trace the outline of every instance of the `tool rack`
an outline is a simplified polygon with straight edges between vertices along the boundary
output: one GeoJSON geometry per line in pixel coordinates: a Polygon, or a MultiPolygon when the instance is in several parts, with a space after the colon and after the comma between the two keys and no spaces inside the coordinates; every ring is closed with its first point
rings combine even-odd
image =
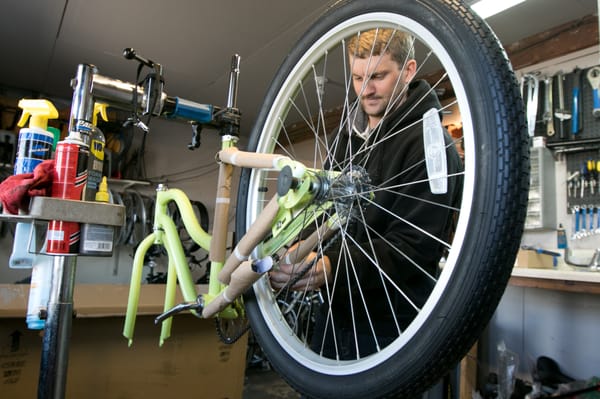
{"type": "Polygon", "coordinates": [[[566,199],[566,215],[574,214],[574,225],[581,223],[584,231],[593,222],[594,231],[600,231],[600,167],[600,64],[588,67],[574,69],[570,71],[559,71],[552,75],[535,72],[524,75],[522,80],[529,125],[535,138],[544,138],[545,146],[550,149],[557,159],[565,159],[567,166],[567,179],[563,188],[566,199]]]}
{"type": "MultiPolygon", "coordinates": [[[[75,271],[78,254],[71,255],[55,255],[53,262],[53,271],[42,346],[38,384],[38,399],[61,399],[65,397],[66,378],[68,365],[69,343],[73,314],[73,296],[75,277],[75,271]]],[[[32,201],[28,215],[14,215],[0,214],[1,219],[13,222],[20,222],[40,224],[52,220],[57,220],[104,225],[117,227],[125,224],[125,207],[121,205],[82,201],[60,199],[48,197],[35,197],[32,201]]]]}

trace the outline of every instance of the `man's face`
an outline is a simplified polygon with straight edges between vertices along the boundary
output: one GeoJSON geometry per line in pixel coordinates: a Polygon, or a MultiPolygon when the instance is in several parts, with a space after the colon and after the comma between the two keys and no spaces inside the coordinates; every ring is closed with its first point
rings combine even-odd
{"type": "Polygon", "coordinates": [[[366,58],[350,57],[350,63],[352,75],[353,87],[359,98],[365,112],[369,117],[371,127],[380,120],[389,104],[393,101],[392,107],[397,105],[396,97],[401,94],[404,85],[401,80],[403,74],[397,62],[395,62],[387,52],[383,55],[366,58]]]}

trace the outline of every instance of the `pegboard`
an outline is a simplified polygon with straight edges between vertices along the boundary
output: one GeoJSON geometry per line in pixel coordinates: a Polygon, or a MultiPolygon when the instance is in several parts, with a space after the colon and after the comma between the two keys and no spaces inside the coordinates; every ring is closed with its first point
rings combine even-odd
{"type": "MultiPolygon", "coordinates": [[[[559,109],[559,90],[558,85],[559,73],[550,76],[552,83],[552,100],[554,132],[550,137],[547,133],[547,123],[542,119],[545,111],[546,87],[545,79],[548,77],[538,73],[532,72],[537,78],[539,82],[538,97],[538,104],[536,116],[535,136],[545,137],[548,147],[578,145],[597,142],[600,146],[600,118],[593,117],[593,89],[586,76],[591,67],[567,71],[562,71],[563,85],[564,109],[572,115],[574,101],[573,90],[577,81],[579,81],[580,117],[580,130],[576,133],[572,133],[573,117],[562,122],[554,113],[559,109]],[[561,138],[561,123],[564,130],[564,137],[561,138]]],[[[527,110],[528,102],[526,84],[523,88],[523,99],[527,110]]]]}
{"type": "Polygon", "coordinates": [[[565,185],[565,195],[567,199],[567,213],[572,213],[574,207],[592,206],[596,208],[600,207],[600,173],[598,169],[600,162],[600,149],[595,150],[570,153],[566,154],[567,174],[567,181],[565,185]]]}

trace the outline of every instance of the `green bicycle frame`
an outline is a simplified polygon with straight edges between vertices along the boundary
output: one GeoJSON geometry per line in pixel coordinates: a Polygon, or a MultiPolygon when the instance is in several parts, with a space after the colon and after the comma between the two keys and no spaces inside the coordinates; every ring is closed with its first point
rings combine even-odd
{"type": "MultiPolygon", "coordinates": [[[[224,137],[219,158],[221,162],[212,236],[204,231],[197,220],[190,202],[185,193],[178,189],[168,189],[163,184],[157,187],[153,232],[141,242],[135,252],[123,336],[132,344],[134,329],[140,294],[145,254],[152,245],[163,245],[168,255],[168,269],[164,307],[165,312],[175,307],[177,284],[180,288],[185,302],[189,303],[198,302],[199,297],[189,269],[176,226],[167,212],[168,203],[174,201],[180,211],[184,225],[192,240],[209,253],[211,263],[208,292],[200,295],[203,304],[210,304],[215,298],[224,296],[227,285],[221,281],[229,281],[229,275],[243,262],[231,254],[224,263],[225,243],[224,238],[227,232],[227,226],[229,202],[229,189],[231,182],[231,170],[232,166],[260,168],[273,168],[280,171],[286,166],[292,168],[294,175],[303,182],[298,188],[281,197],[276,197],[276,212],[271,216],[265,216],[261,222],[273,237],[262,246],[263,255],[269,256],[277,252],[295,235],[311,223],[332,205],[326,202],[317,207],[311,205],[308,213],[313,216],[304,220],[292,217],[295,213],[307,210],[306,206],[315,195],[309,190],[311,179],[315,179],[315,171],[309,170],[303,165],[284,156],[272,154],[261,154],[239,151],[234,145],[236,140],[231,137],[224,137]],[[225,278],[218,278],[226,263],[231,265],[225,278]]],[[[162,321],[160,340],[161,346],[170,335],[172,316],[162,321]]],[[[227,306],[218,310],[218,316],[225,318],[239,317],[238,307],[227,306]]],[[[249,239],[249,248],[253,249],[265,236],[261,233],[249,239]]],[[[196,310],[191,310],[194,315],[202,317],[196,310]]]]}

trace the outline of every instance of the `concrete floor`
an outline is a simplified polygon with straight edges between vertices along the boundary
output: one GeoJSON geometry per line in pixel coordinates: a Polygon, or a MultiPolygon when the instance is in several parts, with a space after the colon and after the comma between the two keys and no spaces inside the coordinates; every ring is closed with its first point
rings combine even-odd
{"type": "MultiPolygon", "coordinates": [[[[301,395],[293,390],[275,371],[263,368],[248,368],[246,372],[243,395],[242,399],[302,399],[301,395]]],[[[445,399],[449,397],[458,397],[458,392],[455,391],[452,395],[448,396],[448,393],[444,394],[447,390],[441,382],[422,395],[422,399],[445,399]]]]}
{"type": "Polygon", "coordinates": [[[277,373],[272,370],[257,368],[248,368],[246,372],[243,396],[243,399],[299,399],[300,395],[291,388],[277,373]]]}

